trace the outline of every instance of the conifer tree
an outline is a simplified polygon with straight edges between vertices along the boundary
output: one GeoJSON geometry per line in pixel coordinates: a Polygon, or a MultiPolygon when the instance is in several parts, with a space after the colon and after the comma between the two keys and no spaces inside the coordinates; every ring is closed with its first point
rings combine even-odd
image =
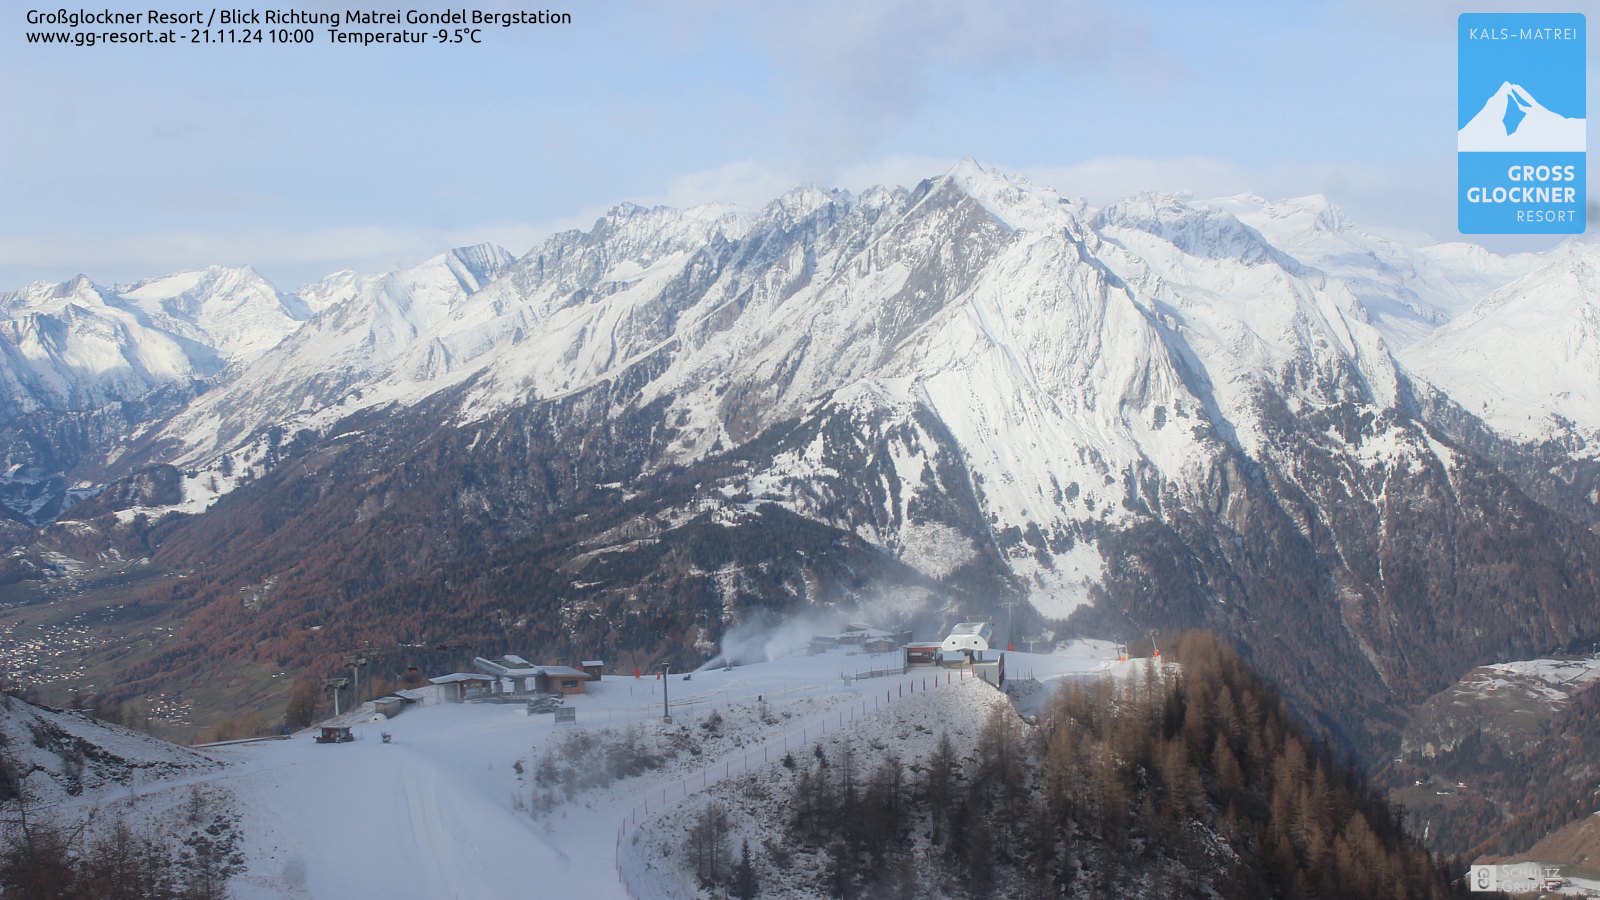
{"type": "Polygon", "coordinates": [[[734,870],[732,879],[731,890],[733,896],[739,900],[752,900],[759,895],[759,885],[755,868],[752,861],[749,842],[746,838],[742,843],[740,859],[734,870]]]}

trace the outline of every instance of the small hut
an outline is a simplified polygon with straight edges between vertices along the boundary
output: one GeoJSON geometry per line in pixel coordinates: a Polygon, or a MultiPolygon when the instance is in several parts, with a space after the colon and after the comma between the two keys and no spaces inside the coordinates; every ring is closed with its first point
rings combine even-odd
{"type": "Polygon", "coordinates": [[[489,695],[496,680],[495,676],[473,673],[453,673],[448,675],[434,677],[429,679],[430,683],[438,686],[438,692],[442,702],[458,703],[476,699],[489,695]]]}
{"type": "Polygon", "coordinates": [[[341,743],[355,741],[350,726],[321,726],[320,733],[313,737],[317,743],[341,743]]]}
{"type": "Polygon", "coordinates": [[[569,695],[586,693],[586,685],[589,679],[586,672],[567,666],[540,666],[534,680],[535,690],[542,693],[569,695]]]}
{"type": "Polygon", "coordinates": [[[909,666],[914,665],[935,665],[938,661],[938,656],[941,646],[941,642],[917,642],[904,644],[905,664],[909,666]]]}

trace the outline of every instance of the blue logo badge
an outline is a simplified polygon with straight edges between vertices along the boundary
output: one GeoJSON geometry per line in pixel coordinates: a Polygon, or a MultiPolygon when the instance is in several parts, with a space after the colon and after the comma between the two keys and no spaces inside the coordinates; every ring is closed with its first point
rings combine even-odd
{"type": "Polygon", "coordinates": [[[1576,234],[1585,231],[1586,148],[1585,17],[1580,14],[1465,14],[1458,18],[1458,229],[1465,234],[1576,234]]]}

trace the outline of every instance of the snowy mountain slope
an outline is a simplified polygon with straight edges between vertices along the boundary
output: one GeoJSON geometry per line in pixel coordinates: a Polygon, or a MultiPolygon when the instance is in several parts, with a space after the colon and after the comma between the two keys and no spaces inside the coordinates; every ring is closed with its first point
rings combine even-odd
{"type": "Polygon", "coordinates": [[[593,232],[556,235],[515,263],[503,249],[489,245],[458,249],[381,278],[358,280],[342,274],[309,290],[332,308],[271,353],[167,425],[158,439],[176,448],[170,452],[187,463],[214,461],[219,453],[233,449],[266,424],[319,430],[353,411],[387,403],[410,404],[460,383],[496,376],[515,401],[567,392],[608,374],[611,367],[631,361],[632,354],[665,338],[656,293],[682,273],[700,245],[740,231],[742,216],[722,206],[683,211],[622,206],[601,220],[593,232]],[[579,334],[584,346],[559,348],[561,333],[579,334]]]}
{"type": "MultiPolygon", "coordinates": [[[[1006,695],[973,677],[889,704],[801,747],[792,755],[793,767],[774,762],[710,785],[704,791],[650,817],[639,826],[628,828],[617,856],[630,890],[663,900],[689,900],[705,896],[683,860],[682,841],[667,825],[670,816],[691,824],[708,803],[717,802],[731,811],[729,832],[747,840],[757,858],[765,857],[767,846],[781,846],[791,840],[786,833],[794,813],[792,798],[797,771],[815,760],[817,752],[837,766],[847,753],[852,754],[861,780],[890,752],[920,774],[943,737],[958,759],[977,757],[991,715],[1015,714],[1006,695]]],[[[820,869],[828,861],[807,853],[794,859],[785,867],[764,868],[761,896],[801,899],[815,895],[815,885],[824,881],[820,869]]],[[[907,852],[925,854],[933,852],[922,847],[906,848],[907,852]]],[[[925,896],[936,896],[931,886],[924,886],[925,896]]],[[[1133,668],[1126,663],[1115,666],[1121,671],[1133,668]]]]}
{"type": "Polygon", "coordinates": [[[0,762],[5,763],[5,790],[0,792],[0,799],[9,801],[19,784],[37,811],[56,808],[77,798],[101,798],[117,790],[126,791],[137,784],[202,775],[219,769],[218,762],[204,754],[77,713],[62,712],[31,704],[8,694],[0,693],[0,762]]]}
{"type": "MultiPolygon", "coordinates": [[[[1113,476],[1142,454],[1136,432],[1151,431],[1162,401],[1178,417],[1201,403],[1166,396],[1182,382],[1139,308],[1092,263],[1083,242],[1098,242],[1077,215],[1051,195],[1025,191],[968,163],[908,194],[834,195],[792,226],[787,207],[757,219],[744,239],[755,250],[738,256],[682,316],[689,336],[659,351],[662,372],[642,390],[641,403],[660,401],[676,431],[666,457],[681,465],[746,439],[793,415],[812,414],[861,422],[887,412],[914,430],[918,410],[930,415],[968,473],[953,478],[972,482],[995,529],[1054,535],[1055,550],[1023,550],[1012,559],[1031,581],[1039,558],[1060,556],[1074,590],[1050,592],[1083,599],[1095,564],[1073,535],[1076,520],[1116,519],[1126,488],[1113,476]],[[1057,506],[1069,495],[1080,514],[1063,516],[1057,506]],[[1096,406],[1109,396],[1128,398],[1109,408],[1096,406]]],[[[771,484],[814,484],[831,457],[873,456],[876,430],[828,426],[804,452],[787,452],[734,489],[772,498],[771,484]]],[[[903,509],[924,492],[923,460],[901,447],[881,448],[902,467],[887,478],[903,509]]],[[[850,516],[851,528],[896,548],[926,543],[881,527],[892,520],[912,529],[923,526],[885,508],[880,515],[850,516]]],[[[795,491],[794,509],[846,502],[843,487],[836,493],[795,491]]],[[[1173,431],[1161,461],[1179,467],[1194,441],[1173,431]]],[[[959,557],[994,537],[969,533],[946,548],[959,557]]],[[[1039,585],[1039,597],[1067,584],[1051,577],[1039,585]]],[[[1077,600],[1055,601],[1064,614],[1077,600]]]]}
{"type": "Polygon", "coordinates": [[[209,347],[229,363],[249,362],[279,342],[312,314],[312,307],[299,297],[282,294],[252,269],[214,266],[201,271],[180,273],[144,281],[118,291],[120,298],[139,309],[157,326],[209,347]]]}
{"type": "Polygon", "coordinates": [[[19,409],[90,409],[116,401],[136,399],[163,384],[210,378],[228,364],[249,362],[293,331],[310,315],[311,307],[298,297],[281,294],[251,269],[214,266],[204,270],[173,274],[114,289],[101,288],[82,276],[61,284],[38,283],[0,297],[0,351],[6,354],[3,398],[19,409]]]}
{"type": "MultiPolygon", "coordinates": [[[[1124,242],[1138,243],[1128,254],[1113,254],[1137,298],[1106,285],[1093,260],[1103,253],[1096,234],[1044,192],[1024,190],[969,163],[927,186],[921,196],[851,198],[801,191],[751,227],[746,241],[760,251],[792,246],[775,264],[748,251],[738,260],[706,255],[685,281],[684,248],[702,239],[685,235],[669,253],[647,249],[625,267],[607,263],[614,226],[603,221],[586,245],[602,250],[600,262],[561,247],[537,252],[475,301],[474,314],[452,317],[447,330],[421,337],[442,320],[404,321],[381,302],[374,324],[334,317],[319,332],[345,341],[344,350],[314,343],[308,331],[273,359],[301,357],[289,368],[243,380],[204,399],[184,420],[211,409],[235,409],[235,417],[286,423],[289,404],[326,404],[315,388],[378,351],[374,369],[395,347],[425,347],[400,383],[367,377],[359,405],[440,389],[459,377],[482,376],[465,405],[471,417],[530,397],[555,397],[591,384],[654,353],[672,360],[640,399],[670,398],[673,414],[685,423],[677,458],[693,461],[726,437],[735,441],[866,377],[950,393],[943,412],[953,419],[1040,402],[1054,409],[1021,413],[1031,423],[1053,418],[1058,434],[997,435],[996,468],[1028,468],[1014,448],[1021,446],[1083,446],[1091,469],[1067,480],[1098,493],[1109,473],[1160,453],[1157,470],[1176,472],[1194,455],[1181,434],[1171,447],[1135,433],[1131,417],[1094,408],[1108,396],[1145,405],[1146,432],[1155,430],[1156,406],[1171,416],[1213,404],[1220,433],[1251,439],[1251,392],[1292,377],[1320,386],[1335,384],[1354,360],[1360,390],[1391,407],[1397,399],[1393,363],[1360,322],[1361,309],[1337,284],[1323,284],[1267,247],[1238,221],[1216,219],[1170,200],[1165,222],[1125,203],[1101,214],[1098,225],[1124,242]],[[1179,342],[1172,350],[1149,322],[1176,311],[1179,342]],[[964,253],[958,278],[932,267],[964,253]],[[1170,362],[1188,354],[1194,370],[1179,373],[1170,362]],[[1184,376],[1197,380],[1205,400],[1188,392],[1184,376]],[[1246,248],[1235,260],[1226,241],[1241,240],[1246,248]]],[[[955,437],[964,448],[980,445],[994,428],[976,423],[955,437]]],[[[635,209],[614,216],[642,233],[663,229],[635,209]]],[[[658,241],[675,239],[682,227],[663,210],[651,217],[668,222],[658,241]]],[[[1119,491],[1086,500],[1115,510],[1119,491]]]]}
{"type": "Polygon", "coordinates": [[[1489,293],[1540,264],[1539,254],[1495,255],[1474,244],[1446,243],[1412,249],[1362,231],[1337,207],[1318,195],[1273,202],[1250,193],[1204,202],[1204,206],[1230,213],[1262,235],[1272,248],[1343,283],[1358,298],[1370,321],[1394,348],[1415,343],[1489,293]]]}
{"type": "Polygon", "coordinates": [[[114,293],[81,277],[58,285],[36,284],[0,297],[0,308],[7,315],[0,323],[0,351],[6,363],[0,370],[0,412],[8,419],[38,410],[83,410],[140,397],[159,386],[213,375],[226,363],[214,349],[163,328],[114,293]]]}
{"type": "Polygon", "coordinates": [[[1404,354],[1405,361],[1419,374],[1496,429],[1517,440],[1537,441],[1574,434],[1588,447],[1582,453],[1592,458],[1600,453],[1600,245],[1570,241],[1542,267],[1499,290],[1404,354]]]}
{"type": "Polygon", "coordinates": [[[1100,213],[1101,230],[1129,254],[1107,253],[1106,259],[1158,317],[1164,315],[1208,377],[1219,412],[1234,428],[1248,453],[1261,448],[1237,428],[1252,417],[1249,394],[1266,386],[1289,389],[1294,400],[1321,405],[1352,397],[1392,408],[1398,400],[1398,375],[1381,336],[1365,322],[1364,309],[1340,282],[1327,283],[1293,261],[1262,246],[1250,229],[1228,215],[1195,209],[1168,198],[1134,198],[1100,213]]]}
{"type": "Polygon", "coordinates": [[[1459,750],[1462,744],[1474,739],[1489,738],[1506,750],[1520,752],[1539,738],[1546,722],[1566,707],[1574,696],[1591,688],[1600,677],[1600,660],[1580,658],[1512,661],[1481,666],[1465,674],[1460,680],[1422,705],[1410,723],[1401,745],[1402,753],[1430,757],[1459,750]]]}
{"type": "Polygon", "coordinates": [[[295,331],[312,307],[297,297],[282,295],[249,268],[212,267],[206,270],[175,274],[116,289],[101,288],[82,276],[61,284],[36,284],[0,297],[0,473],[0,513],[31,523],[48,522],[73,501],[68,485],[91,491],[107,457],[121,455],[124,442],[142,428],[180,409],[230,365],[242,365],[295,331]]]}
{"type": "Polygon", "coordinates": [[[215,459],[217,451],[237,448],[266,426],[293,429],[305,418],[330,410],[339,415],[389,399],[420,382],[429,386],[425,394],[450,384],[451,355],[441,342],[429,342],[428,333],[453,316],[460,318],[462,303],[500,273],[511,258],[498,246],[481,245],[449,251],[412,268],[366,280],[342,272],[312,287],[308,293],[324,306],[324,312],[245,368],[237,376],[182,411],[155,440],[178,436],[184,441],[172,457],[186,465],[198,459],[215,459]]]}

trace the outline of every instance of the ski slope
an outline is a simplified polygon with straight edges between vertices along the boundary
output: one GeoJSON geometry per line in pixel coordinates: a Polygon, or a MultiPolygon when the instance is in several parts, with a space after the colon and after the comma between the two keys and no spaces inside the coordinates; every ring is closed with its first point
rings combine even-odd
{"type": "MultiPolygon", "coordinates": [[[[609,675],[566,703],[577,712],[577,726],[556,725],[550,715],[528,715],[521,704],[441,703],[434,697],[390,720],[376,719],[369,705],[345,716],[358,740],[338,745],[315,744],[309,730],[284,740],[215,747],[205,752],[226,764],[219,770],[143,785],[128,805],[166,805],[195,784],[213,785],[232,797],[241,820],[247,869],[229,885],[236,898],[411,898],[629,897],[618,856],[625,835],[660,816],[725,777],[777,764],[783,752],[844,728],[888,727],[892,708],[902,721],[940,678],[980,699],[989,689],[971,690],[972,674],[920,666],[904,674],[848,680],[841,676],[896,665],[899,654],[873,655],[838,651],[693,674],[689,681],[674,673],[667,682],[674,723],[663,724],[660,679],[609,675]],[[587,793],[536,816],[529,809],[535,755],[574,728],[627,727],[703,734],[698,726],[715,712],[724,724],[718,736],[659,770],[587,793]]],[[[1117,663],[1110,643],[1081,642],[1055,655],[1007,653],[1008,678],[1052,680],[1133,670],[1142,662],[1117,663]]],[[[663,875],[657,865],[648,892],[656,893],[663,875]]]]}

